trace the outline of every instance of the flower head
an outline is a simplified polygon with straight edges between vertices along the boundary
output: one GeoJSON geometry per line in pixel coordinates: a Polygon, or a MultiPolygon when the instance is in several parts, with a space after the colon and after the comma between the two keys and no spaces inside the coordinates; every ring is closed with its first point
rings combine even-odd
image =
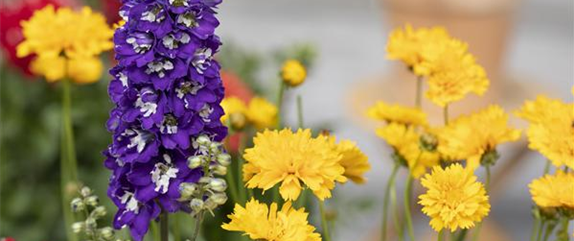
{"type": "Polygon", "coordinates": [[[335,151],[341,155],[340,165],[345,169],[343,176],[358,184],[364,184],[366,181],[364,174],[372,168],[368,161],[368,157],[357,147],[356,143],[352,142],[353,141],[343,139],[337,143],[335,137],[330,135],[324,135],[332,145],[335,151]]]}
{"type": "Polygon", "coordinates": [[[257,134],[254,140],[254,147],[245,150],[244,158],[246,162],[243,168],[244,178],[247,188],[258,188],[267,190],[281,182],[279,190],[282,197],[286,200],[297,200],[303,185],[307,186],[321,201],[330,197],[336,181],[343,182],[347,179],[343,176],[345,169],[340,163],[341,155],[332,148],[332,144],[325,138],[312,138],[310,129],[300,130],[294,133],[287,128],[280,131],[266,130],[257,134]]]}
{"type": "Polygon", "coordinates": [[[281,72],[281,77],[284,82],[288,85],[292,87],[298,86],[304,82],[307,74],[305,68],[299,61],[295,60],[287,60],[283,65],[281,72]]]}
{"type": "Polygon", "coordinates": [[[431,152],[420,147],[421,135],[412,127],[396,123],[392,123],[388,125],[377,129],[376,134],[387,142],[394,150],[396,155],[407,163],[402,163],[409,168],[413,177],[417,178],[426,173],[427,168],[433,167],[439,163],[440,157],[437,151],[431,152]]]}
{"type": "Polygon", "coordinates": [[[574,169],[574,103],[565,103],[559,100],[551,99],[540,95],[535,101],[527,101],[521,109],[516,114],[520,117],[525,119],[531,123],[526,131],[529,142],[529,148],[538,151],[552,162],[552,164],[558,167],[564,165],[574,169]]]}
{"type": "Polygon", "coordinates": [[[246,123],[246,117],[247,107],[243,100],[233,96],[227,97],[222,100],[221,105],[225,113],[221,118],[221,123],[226,123],[230,122],[232,127],[235,129],[241,129],[246,123]]]}
{"type": "Polygon", "coordinates": [[[231,221],[222,225],[222,228],[229,231],[241,231],[248,235],[250,239],[268,241],[321,241],[320,234],[316,233],[314,227],[307,222],[308,215],[303,208],[299,209],[292,208],[290,201],[285,203],[279,211],[276,203],[272,203],[270,207],[263,203],[260,203],[256,200],[252,199],[243,207],[238,204],[235,204],[234,213],[227,216],[231,221]]]}
{"type": "Polygon", "coordinates": [[[375,105],[368,109],[367,116],[372,119],[381,121],[385,121],[388,123],[396,123],[408,125],[427,126],[427,116],[421,109],[417,108],[407,107],[399,105],[391,105],[386,103],[382,101],[378,101],[375,105]]]}
{"type": "MultiPolygon", "coordinates": [[[[481,163],[481,158],[485,161],[495,161],[493,160],[484,160],[485,154],[495,151],[497,146],[503,143],[517,140],[520,136],[520,131],[512,128],[508,126],[508,116],[500,106],[493,105],[477,113],[467,116],[460,117],[452,121],[445,127],[436,132],[439,140],[438,150],[446,159],[455,161],[462,160],[467,160],[467,167],[473,170],[477,168],[481,163]]],[[[482,163],[485,164],[494,164],[492,163],[482,163]]]]}
{"type": "Polygon", "coordinates": [[[277,123],[278,119],[278,109],[275,105],[263,98],[259,97],[255,97],[250,100],[246,113],[248,120],[258,129],[262,129],[274,127],[277,123]]]}
{"type": "Polygon", "coordinates": [[[574,211],[574,173],[567,173],[560,171],[558,171],[553,175],[548,174],[543,177],[533,180],[529,185],[531,195],[533,200],[537,206],[545,208],[565,208],[574,211]]]}
{"type": "Polygon", "coordinates": [[[55,81],[68,77],[80,83],[93,82],[99,79],[101,75],[102,65],[97,55],[114,47],[111,41],[113,32],[101,14],[95,13],[88,7],[84,7],[81,11],[75,12],[68,8],[60,8],[56,10],[51,4],[33,14],[29,20],[22,22],[24,41],[17,46],[17,56],[24,57],[35,54],[37,58],[33,61],[31,70],[36,74],[45,76],[48,81],[55,81]],[[85,75],[77,73],[86,71],[85,75]]]}
{"type": "Polygon", "coordinates": [[[154,1],[124,0],[119,12],[126,23],[116,28],[114,36],[114,47],[117,64],[110,72],[112,76],[108,91],[111,99],[115,105],[106,126],[114,138],[105,153],[106,157],[105,166],[112,171],[107,194],[118,208],[114,221],[114,228],[129,227],[134,240],[141,241],[148,230],[150,221],[156,219],[162,210],[172,213],[180,211],[189,212],[193,215],[212,210],[226,201],[224,181],[212,175],[223,175],[230,160],[221,143],[227,134],[227,129],[220,120],[224,113],[220,104],[224,94],[219,65],[213,56],[218,52],[221,42],[214,32],[219,23],[215,16],[215,9],[221,1],[154,1]],[[194,192],[194,190],[206,190],[209,186],[209,191],[194,192]]]}
{"type": "Polygon", "coordinates": [[[431,174],[427,174],[421,179],[421,183],[428,191],[424,194],[419,196],[419,204],[423,205],[422,212],[431,218],[430,225],[436,232],[441,231],[443,228],[450,229],[453,233],[457,228],[468,229],[474,226],[476,222],[480,222],[489,213],[490,209],[489,198],[482,183],[477,182],[477,178],[470,169],[465,169],[461,165],[456,163],[447,167],[444,169],[439,166],[434,167],[431,174]]]}

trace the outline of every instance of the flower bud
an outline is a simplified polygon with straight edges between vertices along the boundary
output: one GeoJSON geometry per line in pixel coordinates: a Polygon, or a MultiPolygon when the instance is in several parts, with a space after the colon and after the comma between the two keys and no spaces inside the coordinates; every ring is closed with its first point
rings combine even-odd
{"type": "Polygon", "coordinates": [[[242,113],[231,113],[229,116],[229,123],[231,124],[231,128],[236,131],[241,131],[245,126],[247,122],[247,120],[246,116],[242,113]]]}
{"type": "Polygon", "coordinates": [[[106,211],[105,207],[101,206],[96,207],[94,210],[93,210],[91,215],[96,219],[97,219],[106,215],[107,211],[106,211]]]}
{"type": "Polygon", "coordinates": [[[84,201],[80,198],[74,198],[71,202],[71,207],[73,212],[83,211],[85,209],[85,205],[84,201]]]}
{"type": "Polygon", "coordinates": [[[87,197],[91,195],[92,194],[92,190],[88,187],[83,187],[80,191],[80,192],[83,197],[87,197]]]}
{"type": "Polygon", "coordinates": [[[218,155],[217,156],[217,162],[223,166],[229,166],[231,162],[231,156],[227,153],[222,153],[218,155]]]}
{"type": "Polygon", "coordinates": [[[209,200],[213,201],[215,204],[219,205],[223,205],[228,199],[227,195],[224,193],[213,193],[209,198],[209,200]]]}
{"type": "Polygon", "coordinates": [[[298,61],[296,60],[287,60],[283,65],[281,70],[280,75],[285,84],[292,87],[298,86],[304,82],[306,77],[306,70],[304,66],[298,61]]]}
{"type": "Polygon", "coordinates": [[[86,230],[91,230],[97,227],[97,224],[96,219],[95,219],[92,217],[88,217],[85,221],[85,226],[86,230]]]}
{"type": "Polygon", "coordinates": [[[220,143],[214,142],[212,142],[209,147],[210,148],[210,152],[213,154],[219,154],[220,150],[220,143]]]}
{"type": "Polygon", "coordinates": [[[190,208],[196,213],[197,213],[203,210],[204,206],[204,201],[200,199],[196,198],[190,201],[190,208]]]}
{"type": "Polygon", "coordinates": [[[480,161],[481,165],[486,166],[491,166],[495,164],[496,162],[500,157],[500,156],[496,150],[497,149],[491,149],[493,150],[488,150],[487,152],[483,154],[480,161]]]}
{"type": "Polygon", "coordinates": [[[227,189],[227,185],[226,181],[220,178],[212,178],[209,183],[209,188],[214,191],[217,192],[223,192],[227,189]]]}
{"type": "Polygon", "coordinates": [[[213,171],[213,173],[217,175],[224,176],[227,174],[227,167],[220,165],[216,165],[212,167],[213,171]]]}
{"type": "Polygon", "coordinates": [[[99,230],[100,236],[106,240],[111,240],[114,236],[114,230],[110,227],[105,227],[99,230]]]}
{"type": "Polygon", "coordinates": [[[205,135],[200,135],[202,136],[197,137],[196,141],[199,145],[203,146],[207,146],[211,142],[210,138],[205,135]]]}
{"type": "Polygon", "coordinates": [[[203,160],[202,156],[193,156],[188,158],[188,163],[187,161],[188,166],[190,169],[194,169],[199,167],[203,164],[203,160]]]}
{"type": "Polygon", "coordinates": [[[428,133],[423,133],[420,138],[419,140],[419,144],[421,149],[428,152],[435,152],[438,145],[438,141],[436,137],[435,136],[428,133]]]}
{"type": "Polygon", "coordinates": [[[187,199],[194,195],[195,191],[197,190],[197,186],[196,184],[188,183],[182,183],[179,188],[182,200],[183,199],[187,199]]]}
{"type": "Polygon", "coordinates": [[[78,233],[79,233],[83,230],[85,226],[84,222],[77,222],[73,223],[71,227],[73,232],[77,234],[78,233]]]}
{"type": "Polygon", "coordinates": [[[97,196],[93,195],[91,196],[90,196],[85,199],[85,203],[90,206],[94,207],[98,205],[99,203],[99,198],[97,196]]]}

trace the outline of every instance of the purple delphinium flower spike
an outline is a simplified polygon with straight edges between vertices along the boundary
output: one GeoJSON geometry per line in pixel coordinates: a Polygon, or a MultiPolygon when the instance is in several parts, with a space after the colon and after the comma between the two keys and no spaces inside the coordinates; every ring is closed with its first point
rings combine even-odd
{"type": "Polygon", "coordinates": [[[200,136],[216,143],[222,141],[227,134],[227,129],[220,121],[223,111],[220,105],[224,93],[220,75],[220,66],[213,58],[221,43],[214,32],[219,23],[215,15],[215,9],[221,0],[124,0],[120,13],[126,23],[115,31],[114,41],[117,64],[110,72],[113,78],[108,87],[109,96],[115,105],[106,126],[112,134],[112,143],[105,152],[105,167],[112,171],[108,191],[108,195],[118,208],[113,224],[115,228],[129,227],[133,238],[138,241],[142,240],[147,232],[150,221],[158,218],[160,211],[173,212],[194,210],[181,195],[181,186],[196,185],[205,174],[204,168],[188,165],[189,159],[207,154],[194,141],[200,136]]]}

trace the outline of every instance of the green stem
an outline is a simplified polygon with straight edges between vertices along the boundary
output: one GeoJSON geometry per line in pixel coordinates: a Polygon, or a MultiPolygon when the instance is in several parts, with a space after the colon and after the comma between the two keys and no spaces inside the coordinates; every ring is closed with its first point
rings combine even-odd
{"type": "Polygon", "coordinates": [[[61,184],[62,204],[64,219],[66,233],[68,241],[76,241],[77,239],[76,235],[72,232],[71,226],[74,220],[74,216],[69,204],[71,198],[71,194],[69,190],[69,187],[77,182],[77,168],[74,144],[74,138],[71,111],[71,84],[69,79],[62,79],[62,117],[61,156],[61,160],[60,164],[61,168],[61,184]]]}
{"type": "Polygon", "coordinates": [[[556,225],[556,222],[552,222],[547,225],[544,235],[543,240],[543,241],[547,241],[550,236],[556,225]]]}
{"type": "Polygon", "coordinates": [[[282,126],[281,121],[282,123],[281,113],[284,96],[284,93],[286,88],[286,84],[282,81],[280,81],[280,84],[277,97],[277,108],[279,111],[278,115],[277,116],[277,124],[276,129],[281,129],[282,126]]]}
{"type": "Polygon", "coordinates": [[[437,240],[440,241],[444,241],[444,231],[442,230],[438,232],[437,236],[437,240]]]}
{"type": "Polygon", "coordinates": [[[444,122],[445,126],[448,125],[449,121],[448,104],[444,106],[443,110],[443,114],[444,122]]]}
{"type": "MultiPolygon", "coordinates": [[[[491,173],[490,165],[485,165],[486,177],[485,184],[485,188],[488,194],[490,187],[489,189],[491,173]]],[[[473,238],[472,240],[475,241],[479,240],[480,231],[482,227],[484,220],[477,224],[477,226],[474,233],[473,238]]]]}
{"type": "Polygon", "coordinates": [[[247,142],[247,140],[251,135],[246,131],[242,137],[240,139],[238,154],[237,163],[237,170],[236,168],[237,174],[237,190],[239,197],[242,202],[242,203],[246,203],[247,199],[247,193],[245,192],[251,192],[250,197],[253,197],[252,193],[252,189],[249,189],[245,188],[245,184],[243,178],[243,169],[242,169],[244,162],[242,155],[244,152],[245,147],[247,142]]]}
{"type": "Polygon", "coordinates": [[[302,129],[303,127],[304,129],[303,109],[302,104],[302,99],[301,95],[298,95],[297,98],[297,110],[298,124],[298,128],[302,129]]]}
{"type": "Polygon", "coordinates": [[[196,241],[198,236],[199,236],[200,231],[201,227],[201,225],[203,221],[204,212],[202,211],[198,213],[196,218],[195,227],[193,235],[191,239],[191,241],[196,241]]]}
{"type": "Polygon", "coordinates": [[[544,175],[548,174],[550,170],[551,165],[551,161],[549,160],[547,160],[544,168],[544,175]]]}
{"type": "Polygon", "coordinates": [[[160,218],[160,235],[161,241],[169,241],[169,229],[168,212],[164,210],[162,210],[160,218]]]}
{"type": "Polygon", "coordinates": [[[404,241],[404,227],[401,222],[400,217],[399,210],[397,206],[397,200],[396,196],[397,192],[396,191],[396,181],[391,188],[390,196],[391,202],[391,209],[394,210],[393,215],[393,219],[395,227],[396,232],[400,241],[404,241]]]}
{"type": "Polygon", "coordinates": [[[407,225],[408,234],[411,240],[415,241],[413,223],[412,224],[411,205],[411,201],[413,189],[412,184],[414,179],[412,170],[417,166],[420,159],[422,155],[422,149],[417,156],[417,158],[414,163],[414,165],[410,168],[409,169],[409,174],[407,178],[407,181],[403,200],[404,204],[406,221],[407,225]]]}
{"type": "Polygon", "coordinates": [[[464,241],[466,236],[468,232],[468,229],[465,229],[461,230],[461,231],[456,238],[456,241],[464,241]]]}
{"type": "Polygon", "coordinates": [[[544,220],[541,220],[540,225],[538,227],[538,231],[536,241],[541,241],[544,228],[546,224],[546,220],[542,219],[544,220]]]}
{"type": "Polygon", "coordinates": [[[383,210],[382,224],[381,231],[381,241],[386,241],[387,239],[388,214],[388,210],[390,194],[391,190],[394,185],[396,176],[398,172],[400,166],[399,164],[395,164],[386,186],[384,191],[383,210]]]}
{"type": "Polygon", "coordinates": [[[569,241],[570,239],[570,235],[568,234],[569,220],[567,217],[563,217],[560,221],[561,226],[557,233],[557,240],[560,241],[569,241]]]}
{"type": "Polygon", "coordinates": [[[236,203],[240,202],[239,198],[238,189],[237,185],[235,181],[236,180],[233,174],[233,171],[229,171],[225,177],[227,181],[228,185],[229,192],[231,196],[232,201],[236,203]]]}
{"type": "Polygon", "coordinates": [[[421,108],[422,104],[422,86],[423,78],[422,76],[418,76],[416,82],[417,80],[416,87],[415,105],[417,108],[421,108]]]}
{"type": "Polygon", "coordinates": [[[540,223],[538,218],[535,218],[533,224],[533,228],[532,226],[530,241],[536,241],[536,237],[538,226],[539,228],[540,223]]]}
{"type": "Polygon", "coordinates": [[[321,220],[321,224],[324,238],[325,241],[331,241],[330,234],[328,228],[328,224],[326,218],[324,203],[324,201],[318,200],[319,202],[319,207],[321,220]]]}

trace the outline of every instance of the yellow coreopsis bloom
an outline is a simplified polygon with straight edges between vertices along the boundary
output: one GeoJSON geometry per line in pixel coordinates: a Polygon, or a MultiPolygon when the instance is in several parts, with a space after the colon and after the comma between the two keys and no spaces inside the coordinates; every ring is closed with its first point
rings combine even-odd
{"type": "Polygon", "coordinates": [[[295,60],[287,60],[283,65],[281,72],[281,77],[284,82],[288,85],[292,87],[298,86],[304,82],[307,74],[305,68],[299,61],[295,60]]]}
{"type": "Polygon", "coordinates": [[[378,101],[376,104],[367,110],[367,116],[372,119],[381,121],[385,121],[389,123],[396,123],[408,125],[412,125],[427,126],[427,115],[421,109],[417,108],[409,107],[398,105],[394,105],[388,104],[382,101],[378,101]]]}
{"type": "Polygon", "coordinates": [[[537,206],[545,208],[566,208],[574,211],[574,173],[566,173],[559,170],[553,175],[548,174],[538,179],[533,180],[529,185],[531,195],[533,200],[537,206]]]}
{"type": "Polygon", "coordinates": [[[247,108],[246,115],[249,121],[258,129],[262,129],[274,127],[277,123],[278,119],[278,114],[279,112],[277,107],[272,103],[263,98],[259,97],[255,97],[251,99],[249,104],[247,108]]]}
{"type": "Polygon", "coordinates": [[[36,12],[29,20],[22,22],[24,41],[17,48],[17,56],[22,57],[34,54],[38,56],[31,63],[31,71],[38,75],[42,75],[50,82],[57,81],[67,77],[79,83],[88,83],[96,81],[101,77],[103,66],[97,56],[103,52],[111,49],[113,45],[111,38],[114,32],[107,24],[103,15],[94,12],[88,7],[84,7],[80,12],[75,12],[68,8],[60,8],[56,10],[51,4],[36,12]]]}
{"type": "Polygon", "coordinates": [[[434,167],[431,174],[426,174],[421,180],[422,186],[426,188],[427,192],[419,196],[419,204],[423,205],[422,212],[431,217],[430,226],[437,232],[445,228],[453,232],[458,228],[465,229],[473,227],[476,222],[480,222],[489,213],[490,209],[489,198],[482,183],[477,182],[477,178],[470,169],[463,168],[460,164],[456,163],[447,167],[444,169],[439,166],[434,167]]]}
{"type": "Polygon", "coordinates": [[[484,155],[488,152],[496,150],[496,146],[503,143],[517,140],[520,136],[520,131],[509,127],[508,124],[508,116],[500,106],[493,105],[477,113],[467,116],[463,116],[456,119],[451,122],[445,127],[436,132],[439,141],[438,150],[447,160],[456,161],[463,160],[467,160],[467,167],[473,170],[479,166],[484,155]]]}
{"type": "Polygon", "coordinates": [[[411,174],[415,179],[426,173],[427,168],[432,167],[438,164],[440,159],[438,152],[430,152],[422,149],[420,145],[420,141],[421,135],[412,127],[396,123],[392,123],[384,127],[377,129],[376,134],[387,142],[395,151],[398,155],[404,159],[405,163],[411,171],[411,174]]]}
{"type": "Polygon", "coordinates": [[[221,102],[221,106],[223,109],[225,114],[220,119],[222,123],[227,124],[229,123],[235,129],[241,129],[247,123],[246,117],[247,107],[243,100],[233,96],[224,98],[221,102]]]}
{"type": "Polygon", "coordinates": [[[257,134],[254,139],[254,147],[245,150],[244,158],[246,162],[243,168],[243,177],[248,188],[258,188],[267,190],[280,183],[279,191],[284,200],[296,200],[300,194],[303,185],[307,186],[320,200],[331,197],[331,191],[335,186],[335,181],[342,182],[347,181],[344,175],[345,169],[340,163],[341,155],[332,148],[332,144],[325,138],[312,138],[310,129],[300,130],[294,133],[289,129],[279,130],[266,130],[257,134]]]}
{"type": "Polygon", "coordinates": [[[253,199],[246,204],[245,208],[236,203],[234,213],[227,216],[231,221],[222,225],[222,228],[229,231],[237,231],[244,232],[251,240],[274,241],[321,241],[321,235],[315,232],[315,228],[307,222],[308,215],[303,208],[299,209],[292,208],[290,201],[285,203],[279,212],[276,203],[272,203],[269,209],[265,203],[260,203],[253,199]]]}
{"type": "Polygon", "coordinates": [[[544,96],[540,96],[534,101],[527,101],[521,109],[516,114],[520,117],[525,119],[531,123],[526,131],[529,142],[529,148],[538,151],[552,162],[552,164],[558,167],[564,165],[574,169],[574,103],[565,103],[559,100],[551,99],[544,96]]]}
{"type": "Polygon", "coordinates": [[[340,164],[346,170],[343,174],[345,177],[358,184],[362,184],[366,182],[366,178],[363,175],[372,168],[368,161],[368,157],[357,147],[355,143],[349,140],[342,140],[336,144],[336,138],[333,136],[325,136],[332,145],[336,152],[338,152],[341,156],[340,164]]]}
{"type": "Polygon", "coordinates": [[[450,40],[450,37],[445,29],[441,27],[423,28],[413,29],[412,26],[407,24],[403,29],[399,28],[392,31],[389,36],[386,49],[387,51],[387,58],[402,61],[406,65],[417,75],[422,76],[426,76],[430,74],[427,66],[429,65],[428,61],[438,52],[442,52],[444,48],[443,46],[450,40]]]}

